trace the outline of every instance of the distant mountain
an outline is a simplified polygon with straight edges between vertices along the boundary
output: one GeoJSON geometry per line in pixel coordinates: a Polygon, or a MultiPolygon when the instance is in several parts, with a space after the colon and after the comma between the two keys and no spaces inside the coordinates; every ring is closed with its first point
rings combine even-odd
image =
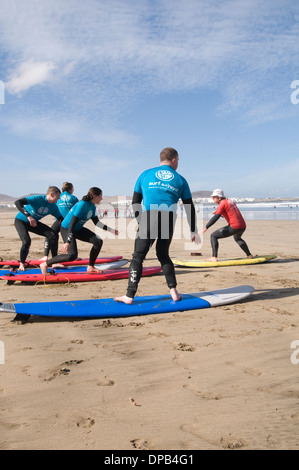
{"type": "Polygon", "coordinates": [[[9,196],[4,194],[0,194],[0,203],[4,204],[6,203],[10,204],[14,202],[17,198],[15,197],[9,196]]]}
{"type": "Polygon", "coordinates": [[[207,198],[211,197],[212,191],[194,191],[196,192],[192,192],[192,197],[193,199],[200,198],[207,198]]]}

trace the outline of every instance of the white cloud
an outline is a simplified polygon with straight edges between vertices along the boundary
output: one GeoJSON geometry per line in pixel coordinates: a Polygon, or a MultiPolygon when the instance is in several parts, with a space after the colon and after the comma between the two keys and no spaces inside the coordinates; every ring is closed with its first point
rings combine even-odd
{"type": "Polygon", "coordinates": [[[55,64],[50,62],[35,62],[30,60],[20,64],[11,74],[6,83],[6,89],[9,93],[16,94],[20,94],[27,91],[32,87],[43,84],[51,79],[53,70],[56,68],[55,64]]]}

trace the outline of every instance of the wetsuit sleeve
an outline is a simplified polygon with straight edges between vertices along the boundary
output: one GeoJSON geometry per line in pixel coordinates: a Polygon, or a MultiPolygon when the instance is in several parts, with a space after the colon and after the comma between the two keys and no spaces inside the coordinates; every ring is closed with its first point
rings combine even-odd
{"type": "Polygon", "coordinates": [[[195,207],[193,202],[192,197],[184,200],[183,201],[183,202],[186,212],[188,222],[190,229],[191,232],[193,233],[197,233],[197,227],[196,214],[195,207]]]}
{"type": "Polygon", "coordinates": [[[16,208],[27,217],[30,216],[29,212],[26,210],[25,205],[29,204],[26,198],[23,198],[16,200],[14,204],[15,204],[16,208]]]}
{"type": "Polygon", "coordinates": [[[142,205],[141,203],[143,198],[142,193],[140,193],[136,191],[135,190],[133,196],[132,201],[132,205],[134,216],[139,224],[142,212],[142,205]]]}
{"type": "Polygon", "coordinates": [[[206,225],[206,227],[207,229],[213,225],[220,217],[220,214],[215,214],[206,225]]]}
{"type": "Polygon", "coordinates": [[[93,223],[103,230],[106,231],[108,231],[108,229],[107,225],[103,224],[99,219],[98,216],[92,218],[93,223]]]}
{"type": "Polygon", "coordinates": [[[74,228],[77,223],[79,220],[79,218],[75,216],[73,216],[70,223],[68,231],[68,235],[67,242],[70,243],[71,243],[72,240],[74,235],[73,234],[74,228]]]}

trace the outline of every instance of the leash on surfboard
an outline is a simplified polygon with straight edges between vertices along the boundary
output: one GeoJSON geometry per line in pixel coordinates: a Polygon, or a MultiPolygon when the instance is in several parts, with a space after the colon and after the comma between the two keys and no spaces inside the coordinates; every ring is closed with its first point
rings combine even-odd
{"type": "MultiPolygon", "coordinates": [[[[39,283],[43,283],[43,287],[53,287],[55,286],[55,282],[53,283],[47,283],[46,278],[47,278],[47,274],[46,276],[45,274],[43,280],[40,280],[38,281],[34,284],[35,286],[39,284],[39,283]]],[[[66,281],[66,282],[67,283],[63,282],[62,283],[63,286],[70,285],[70,279],[65,276],[66,277],[61,277],[57,276],[57,282],[58,282],[63,279],[67,280],[66,281]]],[[[48,276],[50,274],[49,272],[48,276]]]]}

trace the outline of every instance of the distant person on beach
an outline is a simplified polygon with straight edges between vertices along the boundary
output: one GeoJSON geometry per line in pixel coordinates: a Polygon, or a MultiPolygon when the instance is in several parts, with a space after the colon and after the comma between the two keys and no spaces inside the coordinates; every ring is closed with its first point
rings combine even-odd
{"type": "Polygon", "coordinates": [[[176,218],[177,204],[180,198],[184,203],[191,232],[191,240],[198,244],[200,240],[197,230],[196,215],[188,183],[177,171],[179,157],[178,152],[172,148],[166,148],[160,152],[160,166],[144,171],[139,177],[135,186],[132,202],[134,212],[139,225],[136,236],[133,256],[130,266],[127,292],[124,296],[114,298],[117,301],[132,305],[142,274],[143,260],[156,239],[156,253],[172,297],[173,301],[179,301],[181,297],[176,288],[177,284],[174,266],[169,256],[169,250],[173,235],[176,218]],[[141,213],[142,200],[144,209],[141,213]]]}
{"type": "Polygon", "coordinates": [[[235,202],[225,197],[222,189],[215,189],[212,194],[213,202],[219,205],[213,216],[202,231],[202,235],[222,216],[227,220],[228,225],[219,229],[211,234],[212,257],[206,259],[206,261],[215,262],[218,260],[219,239],[233,236],[236,242],[249,258],[253,258],[245,241],[241,238],[246,228],[246,223],[235,202]]]}
{"type": "Polygon", "coordinates": [[[41,219],[48,215],[52,215],[60,222],[62,217],[56,204],[59,198],[61,193],[60,189],[55,186],[50,186],[46,195],[35,195],[22,198],[15,201],[15,205],[19,211],[15,219],[15,227],[22,242],[20,253],[20,263],[19,270],[24,271],[25,269],[25,264],[29,251],[31,243],[29,232],[46,237],[48,241],[51,251],[56,255],[58,250],[57,235],[52,228],[40,222],[41,219]]]}
{"type": "Polygon", "coordinates": [[[77,203],[73,206],[61,224],[61,233],[64,243],[61,250],[62,254],[56,256],[51,259],[46,261],[40,265],[42,273],[46,275],[49,267],[55,264],[76,260],[78,255],[77,240],[80,240],[92,244],[92,246],[89,257],[89,263],[87,267],[87,272],[101,272],[95,267],[95,263],[104,242],[100,237],[84,226],[87,221],[91,219],[94,224],[106,231],[111,231],[114,235],[118,235],[118,231],[108,227],[99,221],[96,206],[102,201],[102,190],[97,187],[92,187],[84,197],[77,203]]]}
{"type": "MultiPolygon", "coordinates": [[[[64,182],[62,188],[62,192],[57,202],[57,206],[61,215],[63,219],[65,218],[72,207],[79,201],[77,197],[73,195],[74,189],[73,184],[68,182],[64,182]]],[[[54,250],[54,254],[52,251],[52,257],[57,255],[58,249],[58,241],[61,223],[61,220],[56,219],[55,223],[51,227],[56,234],[57,240],[56,238],[57,246],[54,250]]],[[[50,246],[49,241],[46,237],[44,248],[44,258],[41,258],[45,261],[47,261],[50,250],[50,246]]]]}

